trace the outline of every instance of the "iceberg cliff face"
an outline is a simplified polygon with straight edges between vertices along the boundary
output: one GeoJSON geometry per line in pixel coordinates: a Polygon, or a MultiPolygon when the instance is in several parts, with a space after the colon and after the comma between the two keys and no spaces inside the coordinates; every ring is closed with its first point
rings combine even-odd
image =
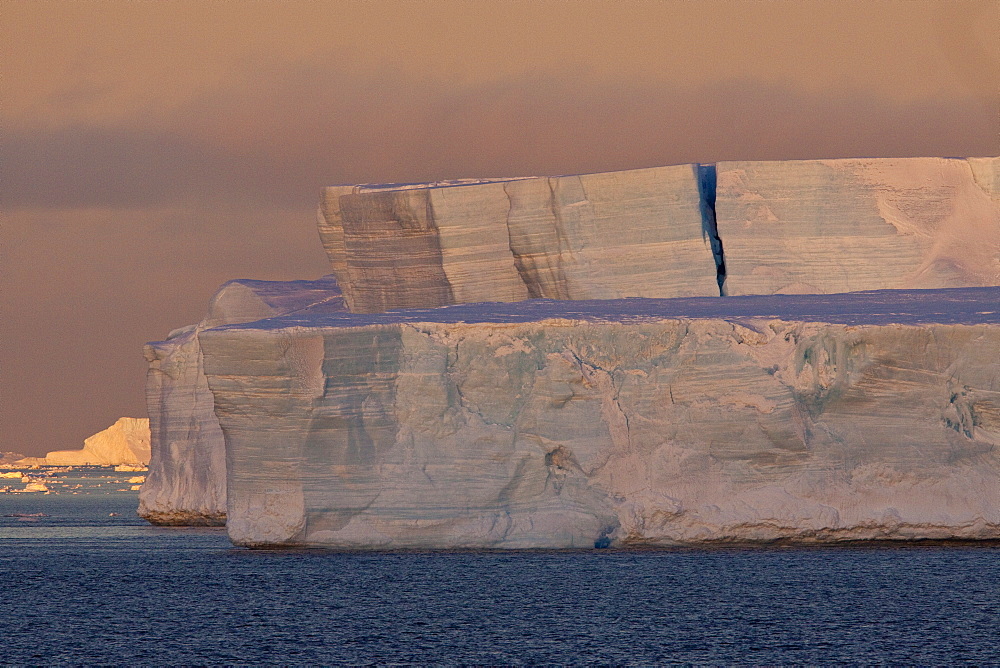
{"type": "Polygon", "coordinates": [[[214,400],[203,371],[199,334],[206,329],[226,324],[247,322],[278,315],[321,303],[332,309],[343,307],[340,293],[332,277],[315,281],[233,281],[223,285],[213,298],[207,315],[199,324],[177,330],[165,341],[146,344],[145,353],[149,366],[146,391],[152,441],[152,453],[149,473],[139,495],[139,515],[154,524],[173,525],[220,525],[226,522],[226,487],[225,442],[214,411],[214,400]]]}
{"type": "Polygon", "coordinates": [[[773,162],[719,162],[716,213],[725,253],[727,294],[830,293],[880,289],[931,288],[1000,285],[1000,190],[997,186],[1000,158],[963,159],[909,158],[905,159],[852,159],[773,162]]]}
{"type": "Polygon", "coordinates": [[[351,311],[363,313],[489,301],[517,301],[532,297],[559,299],[605,299],[627,297],[674,297],[719,295],[710,221],[703,216],[697,164],[599,174],[394,187],[334,186],[325,190],[319,216],[320,235],[351,311]]]}
{"type": "Polygon", "coordinates": [[[833,293],[867,290],[990,286],[1000,284],[1000,158],[904,158],[749,162],[723,162],[716,165],[687,165],[585,175],[401,186],[336,186],[326,189],[319,213],[320,234],[351,311],[362,313],[488,301],[516,301],[530,297],[571,300],[634,297],[664,298],[713,295],[724,294],[833,293]]]}
{"type": "Polygon", "coordinates": [[[693,544],[730,541],[964,538],[1000,538],[1000,313],[1000,289],[689,300],[531,301],[362,316],[317,309],[201,333],[205,369],[229,458],[229,534],[236,544],[254,546],[309,545],[346,548],[461,547],[572,547],[693,544]]]}

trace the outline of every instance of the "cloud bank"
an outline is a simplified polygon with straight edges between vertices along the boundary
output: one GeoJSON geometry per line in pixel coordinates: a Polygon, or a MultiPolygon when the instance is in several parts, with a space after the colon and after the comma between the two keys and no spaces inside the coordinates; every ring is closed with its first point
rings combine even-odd
{"type": "Polygon", "coordinates": [[[47,130],[15,129],[0,140],[0,148],[12,168],[0,187],[4,203],[14,207],[128,207],[219,202],[299,208],[311,203],[320,187],[330,183],[419,181],[458,177],[575,173],[721,159],[792,159],[859,156],[982,155],[1000,153],[1000,91],[991,97],[933,98],[912,102],[891,101],[863,91],[808,93],[783,84],[744,80],[689,87],[592,80],[572,73],[459,86],[440,80],[418,81],[390,71],[365,78],[315,66],[245,72],[222,89],[205,93],[164,118],[151,111],[122,126],[77,125],[47,130]]]}

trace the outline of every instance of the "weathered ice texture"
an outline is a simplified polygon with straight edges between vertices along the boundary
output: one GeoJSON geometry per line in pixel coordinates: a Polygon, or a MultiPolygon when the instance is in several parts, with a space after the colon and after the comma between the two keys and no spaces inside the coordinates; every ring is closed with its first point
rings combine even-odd
{"type": "Polygon", "coordinates": [[[586,175],[397,186],[334,186],[325,190],[319,213],[320,235],[351,311],[363,313],[489,301],[509,302],[534,297],[561,299],[706,296],[718,294],[716,262],[713,252],[714,222],[705,213],[699,193],[699,170],[696,164],[586,175]]]}
{"type": "Polygon", "coordinates": [[[1000,285],[1000,158],[951,159],[941,158],[903,158],[899,159],[849,159],[770,162],[722,162],[717,165],[718,188],[715,207],[719,234],[725,252],[725,294],[828,293],[891,288],[931,288],[1000,285]]]}
{"type": "Polygon", "coordinates": [[[122,417],[109,427],[85,439],[83,449],[48,452],[44,458],[27,458],[17,463],[60,466],[84,466],[88,465],[107,466],[125,465],[134,466],[146,466],[150,460],[150,438],[149,419],[122,417]]]}
{"type": "Polygon", "coordinates": [[[146,344],[145,353],[149,366],[146,391],[152,438],[152,454],[149,473],[139,495],[139,515],[155,524],[176,525],[220,525],[225,523],[226,494],[225,442],[213,409],[213,398],[203,372],[199,335],[206,329],[220,325],[246,322],[274,316],[322,303],[330,309],[343,308],[342,298],[332,276],[315,281],[278,282],[241,280],[228,282],[213,296],[207,315],[199,324],[175,330],[165,341],[146,344]]]}
{"type": "Polygon", "coordinates": [[[704,218],[699,193],[697,164],[626,171],[515,181],[504,185],[511,204],[507,221],[510,244],[521,277],[532,297],[559,299],[611,299],[627,297],[663,298],[719,295],[711,240],[714,222],[704,218]]]}
{"type": "Polygon", "coordinates": [[[473,179],[435,183],[352,186],[333,186],[325,188],[318,215],[319,235],[352,312],[377,312],[386,310],[485,301],[514,301],[527,298],[527,292],[518,275],[510,251],[505,221],[509,205],[504,190],[504,180],[473,179]]]}
{"type": "Polygon", "coordinates": [[[201,332],[205,371],[229,450],[229,534],[236,545],[358,548],[561,547],[699,544],[727,541],[1000,538],[1000,288],[847,294],[843,295],[557,302],[539,300],[370,315],[342,314],[323,307],[277,318],[201,332]]]}

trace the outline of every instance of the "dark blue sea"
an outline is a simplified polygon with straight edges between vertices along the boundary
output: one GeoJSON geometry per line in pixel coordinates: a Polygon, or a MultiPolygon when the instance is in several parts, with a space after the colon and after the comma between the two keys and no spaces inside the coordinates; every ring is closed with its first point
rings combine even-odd
{"type": "Polygon", "coordinates": [[[1000,664],[1000,549],[988,546],[948,546],[815,549],[789,548],[652,551],[397,553],[344,553],[233,549],[223,530],[153,528],[135,516],[136,492],[112,483],[75,494],[0,494],[0,664],[753,664],[1000,664]]]}

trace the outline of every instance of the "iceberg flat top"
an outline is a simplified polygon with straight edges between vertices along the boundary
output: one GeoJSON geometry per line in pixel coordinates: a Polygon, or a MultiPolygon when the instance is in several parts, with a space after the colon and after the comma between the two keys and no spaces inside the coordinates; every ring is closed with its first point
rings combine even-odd
{"type": "Polygon", "coordinates": [[[386,183],[340,184],[327,186],[333,188],[350,188],[352,193],[364,193],[386,191],[397,191],[472,186],[541,178],[536,176],[520,176],[516,177],[494,177],[472,178],[451,179],[428,182],[386,183]]]}
{"type": "Polygon", "coordinates": [[[372,314],[354,314],[320,305],[278,317],[216,328],[215,331],[240,329],[273,330],[297,327],[320,327],[341,328],[383,324],[414,323],[516,323],[547,320],[570,320],[596,322],[638,322],[671,319],[732,319],[761,318],[800,321],[813,321],[855,325],[918,324],[1000,324],[1000,287],[922,290],[887,290],[821,295],[764,295],[662,299],[640,298],[571,301],[536,299],[510,303],[493,302],[455,305],[424,309],[411,309],[372,314]]]}
{"type": "Polygon", "coordinates": [[[441,188],[461,186],[472,186],[535,179],[558,178],[602,174],[638,172],[665,167],[688,167],[699,164],[709,165],[722,164],[726,165],[749,164],[778,164],[792,166],[820,162],[833,165],[854,163],[863,161],[878,162],[897,161],[901,160],[910,162],[943,160],[954,161],[972,161],[987,162],[995,160],[995,156],[919,156],[908,158],[888,158],[873,156],[855,156],[843,158],[797,159],[767,161],[731,160],[716,162],[692,163],[675,163],[668,165],[653,165],[622,170],[608,170],[593,172],[495,177],[471,177],[422,182],[400,182],[352,184],[348,183],[332,184],[327,187],[334,188],[351,188],[354,193],[376,192],[390,190],[398,191],[403,190],[441,188]]]}

